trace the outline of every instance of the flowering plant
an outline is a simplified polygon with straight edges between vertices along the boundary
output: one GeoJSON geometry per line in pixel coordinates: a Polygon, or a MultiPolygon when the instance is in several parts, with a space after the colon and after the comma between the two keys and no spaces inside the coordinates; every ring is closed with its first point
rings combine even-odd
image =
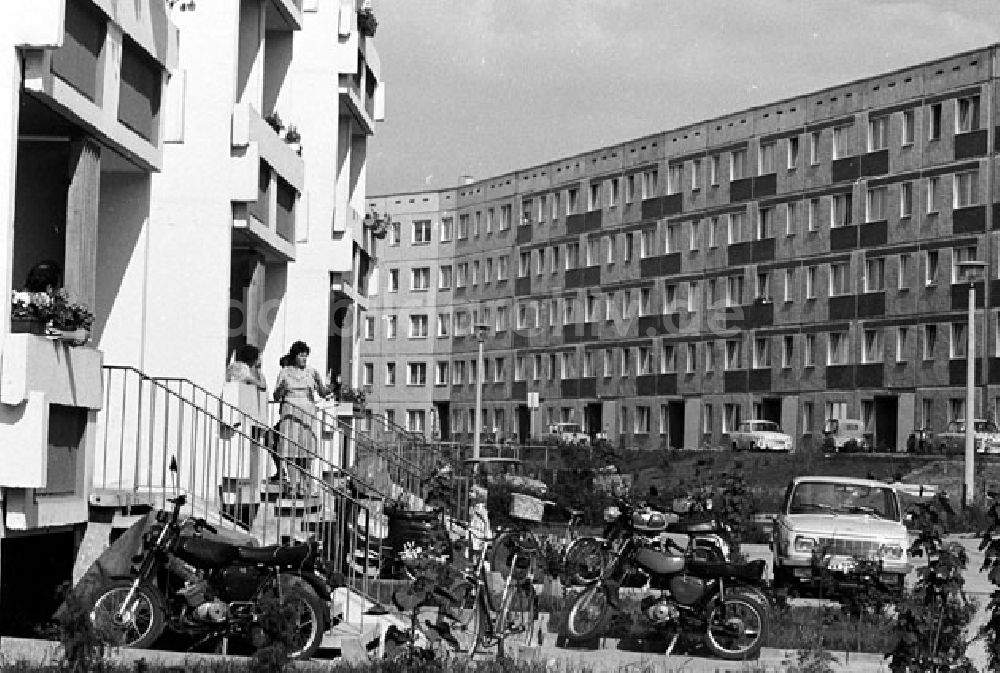
{"type": "Polygon", "coordinates": [[[32,319],[40,321],[50,328],[67,331],[82,329],[91,330],[94,318],[93,313],[83,305],[71,302],[65,290],[59,289],[45,292],[16,291],[12,293],[11,304],[11,317],[17,319],[32,319]]]}
{"type": "Polygon", "coordinates": [[[341,390],[340,397],[341,401],[348,402],[352,402],[360,406],[364,406],[366,399],[366,394],[363,388],[357,388],[345,387],[341,390]]]}

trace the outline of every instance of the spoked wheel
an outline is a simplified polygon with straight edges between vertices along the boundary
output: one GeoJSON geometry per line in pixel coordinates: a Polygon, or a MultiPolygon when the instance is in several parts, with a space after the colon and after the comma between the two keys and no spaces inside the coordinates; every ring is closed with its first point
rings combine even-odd
{"type": "Polygon", "coordinates": [[[600,636],[604,630],[607,621],[610,614],[611,606],[607,588],[602,583],[598,582],[588,587],[576,597],[568,612],[566,625],[568,638],[572,641],[587,641],[600,636]]]}
{"type": "Polygon", "coordinates": [[[505,656],[505,648],[515,649],[519,645],[530,646],[536,642],[535,635],[537,612],[537,598],[531,583],[526,581],[511,587],[506,595],[500,611],[496,616],[496,621],[494,629],[498,642],[498,656],[505,656]]]}
{"type": "Polygon", "coordinates": [[[324,627],[323,609],[320,600],[311,589],[297,585],[293,585],[283,588],[282,612],[286,611],[291,621],[291,630],[288,656],[293,659],[308,659],[318,650],[321,645],[324,627]]]}
{"type": "Polygon", "coordinates": [[[147,648],[157,640],[164,630],[165,620],[158,593],[147,585],[140,585],[132,595],[129,605],[125,605],[132,588],[132,582],[128,580],[117,580],[108,584],[98,596],[90,613],[90,618],[96,632],[104,641],[116,646],[130,648],[147,648]]]}
{"type": "Polygon", "coordinates": [[[564,557],[565,576],[569,585],[583,585],[599,578],[607,564],[607,553],[602,542],[594,537],[582,537],[575,540],[567,547],[564,557]]]}
{"type": "Polygon", "coordinates": [[[725,659],[734,660],[753,658],[758,655],[767,632],[769,619],[767,608],[756,598],[742,594],[729,594],[715,605],[708,617],[708,623],[705,636],[706,644],[715,655],[725,659]]]}

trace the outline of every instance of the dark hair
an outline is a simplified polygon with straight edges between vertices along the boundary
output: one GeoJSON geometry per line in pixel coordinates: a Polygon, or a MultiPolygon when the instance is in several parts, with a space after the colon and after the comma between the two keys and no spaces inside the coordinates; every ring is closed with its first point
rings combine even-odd
{"type": "Polygon", "coordinates": [[[51,260],[47,260],[38,263],[30,269],[27,275],[25,283],[25,289],[30,292],[46,292],[51,288],[53,289],[61,287],[61,282],[62,272],[59,264],[51,260]]]}
{"type": "Polygon", "coordinates": [[[234,356],[235,361],[244,363],[253,366],[258,362],[260,355],[260,351],[255,345],[246,344],[236,348],[234,356]]]}
{"type": "Polygon", "coordinates": [[[289,359],[293,362],[298,355],[303,353],[307,355],[310,353],[310,349],[306,343],[302,341],[295,341],[291,346],[287,355],[289,359]]]}

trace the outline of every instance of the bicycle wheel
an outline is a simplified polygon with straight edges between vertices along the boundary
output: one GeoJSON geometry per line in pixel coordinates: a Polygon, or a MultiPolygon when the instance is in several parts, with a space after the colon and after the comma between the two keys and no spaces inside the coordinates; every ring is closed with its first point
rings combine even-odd
{"type": "Polygon", "coordinates": [[[505,594],[497,618],[495,629],[499,645],[498,656],[504,656],[504,650],[508,643],[513,646],[530,646],[536,643],[537,599],[534,589],[529,580],[511,585],[505,594]]]}
{"type": "Polygon", "coordinates": [[[564,553],[564,573],[565,583],[569,586],[584,585],[599,578],[603,572],[608,560],[608,554],[602,541],[595,537],[588,536],[579,538],[570,543],[564,553]]]}
{"type": "Polygon", "coordinates": [[[454,653],[473,657],[479,649],[483,648],[489,629],[489,613],[486,606],[485,597],[482,593],[486,589],[480,588],[474,595],[474,599],[469,607],[457,608],[451,611],[455,618],[439,618],[439,624],[445,624],[439,627],[439,631],[447,630],[449,637],[444,638],[454,653]]]}

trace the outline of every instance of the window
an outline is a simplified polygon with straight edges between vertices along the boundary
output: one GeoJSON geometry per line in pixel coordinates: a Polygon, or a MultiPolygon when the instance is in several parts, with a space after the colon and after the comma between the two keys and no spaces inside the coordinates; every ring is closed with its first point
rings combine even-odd
{"type": "Polygon", "coordinates": [[[785,204],[786,223],[785,232],[785,236],[794,236],[796,229],[797,209],[797,202],[792,201],[785,204]]]}
{"type": "Polygon", "coordinates": [[[887,211],[886,207],[888,194],[886,187],[868,189],[866,201],[866,222],[875,222],[887,219],[887,211]]]}
{"type": "Polygon", "coordinates": [[[533,380],[537,381],[541,379],[542,373],[542,358],[541,354],[534,354],[532,361],[532,368],[533,380]]]}
{"type": "Polygon", "coordinates": [[[450,335],[451,319],[451,313],[439,313],[437,317],[437,337],[446,337],[450,335]]]}
{"type": "Polygon", "coordinates": [[[938,200],[939,180],[938,176],[935,176],[927,178],[926,207],[926,212],[930,214],[938,212],[938,200]]]}
{"type": "Polygon", "coordinates": [[[637,406],[635,409],[635,423],[634,430],[635,434],[648,434],[650,431],[650,415],[651,417],[650,407],[646,406],[637,406]]]}
{"type": "Polygon", "coordinates": [[[773,231],[775,215],[775,207],[770,206],[759,208],[758,213],[757,229],[756,234],[756,240],[765,240],[773,237],[773,231]]]}
{"type": "Polygon", "coordinates": [[[653,197],[656,193],[658,180],[658,172],[656,168],[643,172],[642,177],[642,198],[645,199],[653,197]]]}
{"type": "Polygon", "coordinates": [[[902,113],[903,118],[902,131],[902,136],[901,145],[905,146],[914,144],[915,132],[915,116],[913,110],[907,110],[902,113]]]}
{"type": "Polygon", "coordinates": [[[388,229],[388,246],[399,246],[401,239],[401,224],[398,222],[390,222],[388,229]]]}
{"type": "Polygon", "coordinates": [[[793,301],[794,293],[794,268],[786,268],[783,272],[783,299],[785,302],[789,302],[793,301]]]}
{"type": "Polygon", "coordinates": [[[954,284],[966,281],[962,276],[960,264],[964,262],[976,261],[977,255],[977,250],[976,246],[967,246],[952,249],[952,283],[954,284]]]}
{"type": "Polygon", "coordinates": [[[558,313],[559,313],[559,300],[554,298],[550,300],[549,305],[548,315],[549,321],[549,326],[551,327],[556,325],[558,313]]]}
{"type": "Polygon", "coordinates": [[[900,218],[907,218],[912,216],[913,206],[913,182],[904,182],[900,184],[900,218]]]}
{"type": "Polygon", "coordinates": [[[463,361],[456,361],[452,369],[452,381],[453,385],[461,385],[465,379],[465,371],[466,363],[463,361]]]}
{"type": "Polygon", "coordinates": [[[640,299],[639,316],[647,316],[651,314],[651,288],[647,287],[640,288],[640,299]]]}
{"type": "Polygon", "coordinates": [[[770,273],[766,271],[757,272],[755,279],[755,298],[770,300],[770,273]]]}
{"type": "Polygon", "coordinates": [[[508,279],[508,256],[501,256],[497,258],[497,280],[501,282],[508,279]]]}
{"type": "Polygon", "coordinates": [[[364,330],[364,338],[367,340],[374,340],[375,336],[375,318],[371,316],[365,317],[364,330]]]}
{"type": "Polygon", "coordinates": [[[685,359],[686,372],[690,374],[696,372],[697,349],[695,343],[688,343],[686,346],[686,361],[685,359]]]}
{"type": "Polygon", "coordinates": [[[814,406],[812,402],[804,402],[802,405],[802,430],[804,434],[809,434],[813,431],[813,427],[812,423],[814,406]]]}
{"type": "Polygon", "coordinates": [[[728,242],[730,245],[748,240],[745,236],[746,233],[744,228],[745,218],[745,213],[741,211],[728,214],[728,242]]]}
{"type": "Polygon", "coordinates": [[[442,362],[437,362],[435,372],[435,385],[445,385],[448,383],[449,367],[449,363],[446,361],[442,362]]]}
{"type": "Polygon", "coordinates": [[[636,178],[635,174],[630,174],[625,179],[625,194],[624,196],[626,204],[630,204],[635,200],[636,194],[636,178]]]}
{"type": "Polygon", "coordinates": [[[682,189],[683,173],[683,165],[672,165],[668,167],[667,184],[667,194],[670,195],[679,193],[682,189]]]}
{"type": "Polygon", "coordinates": [[[426,385],[426,381],[427,367],[425,362],[410,362],[408,365],[408,372],[407,385],[413,385],[422,386],[426,385]]]}
{"type": "Polygon", "coordinates": [[[831,227],[837,227],[852,225],[853,197],[851,193],[835,194],[832,199],[831,220],[831,227]]]}
{"type": "Polygon", "coordinates": [[[647,258],[655,255],[655,230],[651,229],[644,229],[640,235],[640,258],[647,258]]]}
{"type": "Polygon", "coordinates": [[[583,376],[586,378],[594,378],[596,374],[594,367],[594,350],[585,350],[584,355],[584,367],[583,376]]]}
{"type": "Polygon", "coordinates": [[[487,258],[485,262],[485,270],[483,279],[484,283],[488,284],[492,282],[493,276],[493,258],[487,258]]]}
{"type": "Polygon", "coordinates": [[[673,344],[666,342],[661,342],[661,352],[660,373],[671,373],[676,371],[676,356],[675,347],[673,344]]]}
{"type": "MultiPolygon", "coordinates": [[[[518,277],[522,278],[528,275],[530,267],[531,255],[531,251],[523,251],[519,253],[518,273],[518,277]]],[[[539,251],[540,257],[541,255],[541,251],[539,251]]]]}
{"type": "Polygon", "coordinates": [[[501,383],[505,381],[506,373],[505,369],[506,365],[505,358],[495,358],[494,363],[494,383],[501,383]]]}
{"type": "Polygon", "coordinates": [[[957,99],[956,104],[956,122],[955,129],[956,133],[964,133],[978,130],[980,126],[980,97],[976,95],[957,99]]]}
{"type": "Polygon", "coordinates": [[[630,355],[630,349],[626,347],[622,349],[621,368],[620,372],[622,376],[629,376],[631,372],[630,355]]]}
{"type": "Polygon", "coordinates": [[[719,182],[720,165],[721,157],[720,155],[711,155],[709,162],[709,166],[710,174],[709,178],[711,186],[718,186],[719,182]]]}
{"type": "Polygon", "coordinates": [[[710,248],[714,248],[718,247],[719,233],[720,222],[719,221],[719,217],[713,216],[709,222],[709,229],[708,233],[709,239],[708,244],[710,248]]]}
{"type": "Polygon", "coordinates": [[[830,264],[830,271],[829,284],[830,296],[846,295],[850,293],[850,266],[848,262],[838,263],[830,264]]]}
{"type": "Polygon", "coordinates": [[[651,350],[649,347],[639,347],[638,352],[638,375],[646,375],[653,374],[653,370],[651,350]]]}
{"type": "Polygon", "coordinates": [[[617,207],[619,200],[619,188],[620,183],[619,179],[615,178],[608,181],[609,203],[609,207],[617,207]]]}
{"type": "Polygon", "coordinates": [[[363,385],[370,386],[374,385],[374,363],[364,363],[363,368],[363,372],[362,377],[363,385]]]}
{"type": "Polygon", "coordinates": [[[928,123],[929,140],[937,140],[941,138],[942,118],[942,103],[937,103],[930,106],[930,111],[928,123]]]}
{"type": "Polygon", "coordinates": [[[448,242],[452,241],[454,234],[454,221],[452,217],[444,217],[441,222],[441,236],[440,238],[441,242],[448,242]]]}
{"type": "Polygon", "coordinates": [[[730,180],[732,181],[741,179],[745,177],[746,169],[746,150],[735,150],[731,152],[730,161],[730,180]]]}
{"type": "Polygon", "coordinates": [[[431,242],[431,222],[428,220],[419,220],[413,222],[413,244],[427,244],[431,242]]]}
{"type": "Polygon", "coordinates": [[[791,335],[784,335],[782,341],[782,353],[781,360],[783,368],[791,368],[794,357],[794,337],[791,335]]]}
{"type": "Polygon", "coordinates": [[[950,358],[955,359],[963,359],[967,357],[967,323],[951,323],[950,346],[950,358]]]}
{"type": "Polygon", "coordinates": [[[594,182],[589,185],[589,197],[588,210],[599,210],[601,206],[601,186],[599,182],[594,182]]]}
{"type": "Polygon", "coordinates": [[[633,258],[633,246],[634,234],[630,232],[625,234],[624,249],[624,263],[631,263],[633,258]]]}
{"type": "Polygon", "coordinates": [[[511,227],[512,211],[512,207],[509,203],[500,207],[500,225],[499,229],[501,232],[509,230],[511,227]]]}
{"type": "Polygon", "coordinates": [[[742,305],[744,284],[744,277],[740,275],[738,276],[731,276],[727,277],[726,292],[726,306],[729,307],[742,305]]]}
{"type": "Polygon", "coordinates": [[[808,231],[817,231],[819,226],[820,214],[820,198],[813,198],[809,200],[808,217],[808,231]]]}
{"type": "Polygon", "coordinates": [[[888,116],[881,116],[869,119],[868,130],[868,151],[873,152],[887,148],[888,144],[888,116]]]}
{"type": "Polygon", "coordinates": [[[509,314],[508,307],[504,306],[498,306],[496,315],[495,330],[498,332],[504,332],[508,330],[509,326],[509,314]]]}
{"type": "Polygon", "coordinates": [[[815,366],[815,334],[805,334],[804,362],[804,366],[809,367],[815,366]]]}
{"type": "Polygon", "coordinates": [[[423,410],[407,410],[406,415],[406,430],[412,432],[417,432],[421,433],[425,432],[425,428],[426,412],[423,410]]]}
{"type": "Polygon", "coordinates": [[[936,348],[937,332],[937,326],[934,324],[928,324],[924,326],[923,355],[923,360],[930,360],[934,359],[934,353],[936,348]]]}
{"type": "Polygon", "coordinates": [[[468,311],[457,311],[454,316],[454,332],[456,336],[463,336],[467,334],[471,334],[471,326],[470,315],[468,311]]]}
{"type": "Polygon", "coordinates": [[[397,315],[388,315],[385,317],[386,323],[386,338],[390,340],[397,338],[397,315]]]}
{"type": "Polygon", "coordinates": [[[742,341],[738,339],[726,340],[725,365],[726,370],[735,370],[740,368],[741,360],[742,341]]]}
{"type": "Polygon", "coordinates": [[[392,386],[396,384],[396,362],[386,362],[386,377],[385,381],[386,385],[392,386]]]}
{"type": "Polygon", "coordinates": [[[681,226],[677,224],[667,225],[665,232],[665,253],[668,254],[675,253],[680,251],[680,230],[681,226]]]}
{"type": "Polygon", "coordinates": [[[430,273],[429,267],[419,267],[411,270],[411,290],[418,291],[425,291],[429,289],[430,273]]]}
{"type": "Polygon", "coordinates": [[[756,369],[766,369],[770,367],[769,344],[769,339],[765,337],[758,337],[754,339],[753,366],[756,369]]]}
{"type": "Polygon", "coordinates": [[[480,261],[475,259],[472,263],[471,284],[472,286],[476,286],[478,284],[480,276],[480,261]]]}
{"type": "Polygon", "coordinates": [[[774,160],[775,156],[775,147],[776,145],[774,141],[760,144],[758,158],[758,175],[766,175],[775,173],[776,169],[774,160]]]}
{"type": "Polygon", "coordinates": [[[469,222],[470,216],[466,214],[464,215],[460,215],[459,220],[458,239],[460,240],[468,238],[469,232],[469,222]]]}
{"type": "Polygon", "coordinates": [[[828,365],[844,365],[849,363],[849,334],[845,332],[831,332],[828,336],[828,365]]]}
{"type": "Polygon", "coordinates": [[[700,221],[694,220],[690,222],[689,250],[692,251],[697,251],[700,237],[700,221]]]}
{"type": "Polygon", "coordinates": [[[849,138],[850,126],[838,126],[833,129],[833,144],[832,151],[834,160],[846,157],[850,155],[849,138]]]}
{"type": "Polygon", "coordinates": [[[723,424],[723,433],[726,434],[734,432],[738,429],[741,419],[740,404],[723,404],[724,409],[723,424]]]}
{"type": "Polygon", "coordinates": [[[806,268],[806,299],[816,299],[816,278],[817,274],[816,270],[817,266],[810,266],[806,268]]]}
{"type": "Polygon", "coordinates": [[[575,188],[567,190],[567,205],[566,215],[577,214],[578,210],[579,190],[575,188]]]}
{"type": "Polygon", "coordinates": [[[698,305],[697,299],[698,287],[698,281],[687,281],[686,304],[686,308],[689,313],[697,311],[698,305]]]}
{"type": "Polygon", "coordinates": [[[810,164],[814,166],[819,164],[819,155],[820,131],[815,131],[810,134],[810,164]]]}
{"type": "Polygon", "coordinates": [[[949,420],[953,421],[956,420],[962,420],[966,418],[965,405],[965,398],[951,398],[949,401],[949,420]]]}
{"type": "Polygon", "coordinates": [[[399,269],[390,269],[388,275],[388,292],[394,293],[398,292],[399,286],[399,269]]]}
{"type": "Polygon", "coordinates": [[[575,269],[580,267],[579,258],[579,243],[569,243],[564,247],[566,248],[565,267],[568,270],[575,269]]]}
{"type": "Polygon", "coordinates": [[[865,292],[880,292],[884,290],[885,258],[869,258],[865,260],[865,276],[864,280],[865,292]]]}
{"type": "Polygon", "coordinates": [[[978,170],[974,170],[954,174],[953,204],[953,208],[957,209],[975,205],[979,202],[978,192],[979,180],[979,175],[978,170]]]}
{"type": "Polygon", "coordinates": [[[455,284],[456,288],[464,288],[468,283],[468,263],[463,262],[457,265],[455,284]]]}
{"type": "Polygon", "coordinates": [[[938,264],[939,254],[937,250],[926,251],[925,285],[928,286],[936,285],[938,281],[938,264]]]}
{"type": "Polygon", "coordinates": [[[556,192],[551,195],[551,212],[552,220],[554,221],[558,220],[560,215],[561,209],[561,193],[556,192]]]}
{"type": "Polygon", "coordinates": [[[479,237],[482,230],[482,211],[476,211],[474,215],[475,216],[473,230],[473,237],[479,237]]]}
{"type": "Polygon", "coordinates": [[[410,325],[409,338],[426,338],[428,335],[428,317],[425,313],[421,315],[411,315],[410,320],[410,325]]]}
{"type": "Polygon", "coordinates": [[[439,290],[451,290],[453,279],[452,271],[453,272],[452,266],[447,265],[440,267],[439,276],[439,290]]]}
{"type": "Polygon", "coordinates": [[[883,361],[883,351],[880,330],[874,329],[864,329],[864,344],[863,363],[878,363],[883,361]]]}
{"type": "Polygon", "coordinates": [[[587,294],[585,300],[585,322],[595,322],[597,318],[597,304],[598,296],[594,294],[587,294]]]}
{"type": "Polygon", "coordinates": [[[896,362],[906,362],[905,351],[908,331],[906,327],[896,327],[895,350],[895,358],[896,362]]]}
{"type": "Polygon", "coordinates": [[[604,378],[608,378],[612,376],[613,362],[613,349],[604,349],[603,354],[602,370],[604,378]]]}
{"type": "Polygon", "coordinates": [[[799,159],[799,138],[797,137],[792,137],[787,140],[787,169],[791,170],[797,167],[799,159]]]}
{"type": "Polygon", "coordinates": [[[908,286],[910,259],[910,254],[900,254],[899,259],[897,283],[897,289],[906,289],[908,286]]]}
{"type": "Polygon", "coordinates": [[[695,159],[692,163],[692,174],[691,172],[692,179],[691,186],[692,192],[701,189],[701,180],[700,176],[701,168],[701,159],[695,159]]]}
{"type": "Polygon", "coordinates": [[[622,406],[619,411],[619,433],[624,434],[628,432],[628,407],[622,406]]]}
{"type": "Polygon", "coordinates": [[[706,372],[711,372],[714,368],[715,343],[711,341],[705,342],[705,368],[706,372]]]}

